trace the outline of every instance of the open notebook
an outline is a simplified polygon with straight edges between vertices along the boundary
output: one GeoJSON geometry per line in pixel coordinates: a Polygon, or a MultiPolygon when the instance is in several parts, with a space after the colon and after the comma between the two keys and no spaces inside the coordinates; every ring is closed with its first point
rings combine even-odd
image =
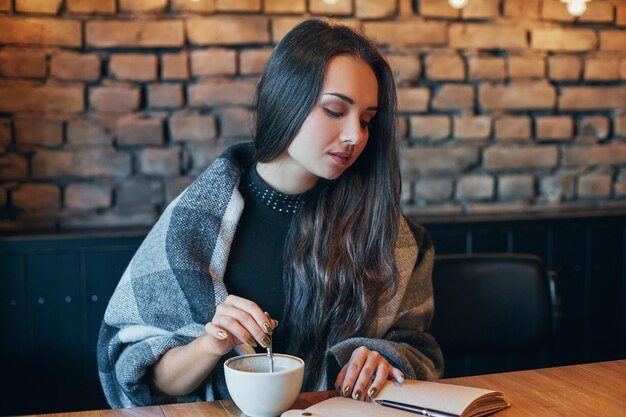
{"type": "Polygon", "coordinates": [[[410,417],[415,413],[423,415],[443,416],[476,417],[484,416],[509,407],[510,403],[505,399],[503,393],[470,387],[433,382],[417,381],[410,380],[400,384],[396,382],[387,381],[377,396],[375,400],[384,400],[416,407],[414,413],[369,402],[357,401],[351,399],[338,397],[323,401],[304,410],[292,410],[283,413],[281,417],[301,417],[303,411],[310,413],[314,417],[410,417]]]}

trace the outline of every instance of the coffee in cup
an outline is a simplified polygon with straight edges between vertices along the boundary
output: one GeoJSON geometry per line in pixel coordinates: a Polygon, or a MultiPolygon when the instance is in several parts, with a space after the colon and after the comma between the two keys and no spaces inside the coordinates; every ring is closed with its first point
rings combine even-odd
{"type": "Polygon", "coordinates": [[[240,410],[245,414],[251,417],[263,417],[278,416],[289,408],[295,401],[301,389],[304,375],[304,361],[298,357],[282,354],[274,354],[274,369],[271,373],[268,356],[264,354],[254,354],[230,358],[224,364],[225,375],[227,387],[232,399],[240,410]]]}

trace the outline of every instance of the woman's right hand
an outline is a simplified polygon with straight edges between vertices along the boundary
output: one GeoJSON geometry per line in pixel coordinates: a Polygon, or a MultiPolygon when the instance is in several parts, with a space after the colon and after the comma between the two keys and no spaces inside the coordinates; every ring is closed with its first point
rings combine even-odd
{"type": "Polygon", "coordinates": [[[237,344],[246,344],[256,347],[257,343],[266,348],[270,345],[270,336],[278,321],[270,319],[257,304],[249,300],[233,295],[229,295],[222,304],[218,305],[213,320],[205,325],[205,329],[210,350],[216,354],[222,356],[229,352],[237,344]]]}

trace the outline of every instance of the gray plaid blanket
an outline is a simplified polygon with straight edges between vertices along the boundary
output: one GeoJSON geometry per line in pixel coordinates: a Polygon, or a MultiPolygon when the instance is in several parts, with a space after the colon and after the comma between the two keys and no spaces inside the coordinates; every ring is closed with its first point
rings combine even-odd
{"type": "MultiPolygon", "coordinates": [[[[100,380],[108,402],[114,408],[230,398],[225,385],[222,362],[218,365],[198,390],[185,397],[169,397],[151,391],[147,371],[163,353],[174,347],[186,344],[204,333],[204,324],[212,320],[216,307],[228,296],[223,279],[230,247],[243,206],[243,200],[237,188],[242,173],[253,165],[253,146],[247,143],[232,146],[167,207],[130,262],[109,302],[99,334],[97,354],[100,380]]],[[[343,367],[355,348],[362,345],[377,350],[412,379],[434,379],[441,376],[444,361],[435,340],[424,331],[429,325],[434,310],[431,277],[434,251],[426,233],[418,226],[413,225],[413,231],[404,220],[396,247],[399,285],[390,304],[378,306],[378,314],[362,337],[345,340],[329,349],[327,359],[343,367]]],[[[223,360],[242,352],[231,351],[223,360]]]]}

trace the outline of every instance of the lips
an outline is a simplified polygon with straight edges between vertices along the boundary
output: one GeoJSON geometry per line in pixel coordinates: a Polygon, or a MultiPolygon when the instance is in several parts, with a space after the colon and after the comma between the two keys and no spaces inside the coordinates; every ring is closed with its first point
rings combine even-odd
{"type": "Polygon", "coordinates": [[[350,153],[346,152],[330,152],[329,154],[334,161],[339,164],[344,166],[349,164],[352,155],[350,153]]]}

